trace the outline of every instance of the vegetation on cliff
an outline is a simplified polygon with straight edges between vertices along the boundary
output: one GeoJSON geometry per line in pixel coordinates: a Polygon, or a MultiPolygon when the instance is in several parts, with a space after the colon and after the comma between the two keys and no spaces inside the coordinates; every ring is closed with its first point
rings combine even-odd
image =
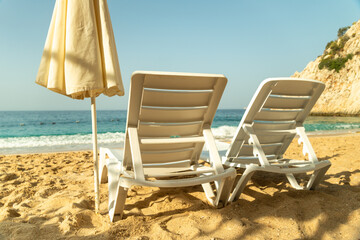
{"type": "Polygon", "coordinates": [[[346,43],[350,38],[350,37],[346,35],[346,31],[351,27],[349,25],[348,27],[344,27],[339,29],[337,34],[338,38],[339,39],[327,43],[323,56],[318,66],[320,70],[321,69],[326,68],[329,70],[334,70],[338,72],[344,67],[347,61],[353,57],[353,54],[348,54],[344,56],[340,55],[346,43]]]}

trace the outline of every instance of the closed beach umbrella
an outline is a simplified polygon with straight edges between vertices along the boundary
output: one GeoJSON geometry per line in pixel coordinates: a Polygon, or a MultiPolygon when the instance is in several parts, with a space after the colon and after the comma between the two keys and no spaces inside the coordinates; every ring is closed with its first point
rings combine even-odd
{"type": "Polygon", "coordinates": [[[36,81],[36,83],[53,91],[72,98],[77,99],[91,98],[92,127],[93,137],[94,173],[95,195],[95,208],[97,212],[99,208],[99,196],[97,144],[96,107],[95,98],[103,93],[108,96],[123,96],[124,92],[112,26],[106,0],[57,0],[54,9],[36,81]]]}

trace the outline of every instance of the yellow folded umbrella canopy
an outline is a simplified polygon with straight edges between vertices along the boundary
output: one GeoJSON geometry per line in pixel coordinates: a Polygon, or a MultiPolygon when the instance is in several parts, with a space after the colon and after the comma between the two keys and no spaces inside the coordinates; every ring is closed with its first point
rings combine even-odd
{"type": "Polygon", "coordinates": [[[57,0],[55,6],[42,57],[36,81],[36,83],[58,93],[77,99],[83,99],[87,97],[96,97],[102,93],[108,96],[118,95],[123,96],[124,92],[112,26],[106,0],[57,0]]]}
{"type": "Polygon", "coordinates": [[[40,65],[36,79],[36,83],[53,91],[72,98],[77,99],[91,98],[94,164],[95,204],[96,212],[99,208],[99,190],[97,160],[97,135],[95,98],[102,93],[108,96],[112,96],[116,95],[120,96],[124,95],[124,91],[118,59],[114,36],[107,4],[107,0],[57,0],[54,9],[40,65]]]}

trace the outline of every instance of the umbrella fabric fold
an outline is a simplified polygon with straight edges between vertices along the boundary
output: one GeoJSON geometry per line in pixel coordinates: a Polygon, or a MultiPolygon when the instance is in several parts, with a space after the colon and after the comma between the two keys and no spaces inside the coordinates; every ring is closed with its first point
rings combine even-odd
{"type": "Polygon", "coordinates": [[[55,6],[36,80],[36,83],[58,93],[77,99],[83,99],[89,97],[96,97],[102,93],[108,96],[124,95],[124,91],[113,32],[107,4],[105,0],[57,0],[55,6]]]}

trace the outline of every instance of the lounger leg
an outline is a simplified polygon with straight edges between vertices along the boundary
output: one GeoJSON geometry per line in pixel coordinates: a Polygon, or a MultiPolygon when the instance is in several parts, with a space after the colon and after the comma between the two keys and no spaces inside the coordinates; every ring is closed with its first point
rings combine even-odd
{"type": "Polygon", "coordinates": [[[119,186],[117,191],[116,194],[116,198],[110,203],[109,201],[109,209],[110,221],[113,222],[114,220],[115,215],[118,214],[120,215],[120,220],[122,217],[124,208],[128,190],[129,189],[119,186]]]}
{"type": "Polygon", "coordinates": [[[106,162],[106,153],[104,149],[100,148],[99,167],[99,183],[106,183],[108,180],[106,162]]]}
{"type": "MultiPolygon", "coordinates": [[[[229,177],[224,179],[223,179],[220,184],[220,186],[218,189],[215,204],[215,206],[220,208],[225,206],[227,205],[230,193],[235,180],[235,177],[229,177]]],[[[234,170],[235,172],[235,169],[234,170]]]]}
{"type": "Polygon", "coordinates": [[[293,174],[286,174],[286,176],[289,182],[292,186],[294,188],[298,190],[304,190],[305,188],[299,185],[298,182],[293,174]]]}
{"type": "Polygon", "coordinates": [[[244,172],[242,176],[241,177],[238,182],[229,199],[229,202],[232,202],[238,200],[241,194],[247,183],[251,178],[252,176],[255,172],[253,169],[247,168],[244,172]]]}
{"type": "Polygon", "coordinates": [[[215,197],[214,191],[210,183],[205,183],[203,184],[202,185],[203,189],[208,200],[212,206],[216,206],[215,205],[214,201],[215,197]]]}
{"type": "Polygon", "coordinates": [[[311,177],[308,183],[306,188],[311,190],[315,190],[315,189],[323,178],[325,174],[330,167],[332,165],[329,165],[315,171],[314,172],[311,177]]]}
{"type": "Polygon", "coordinates": [[[125,190],[123,187],[119,186],[120,173],[118,169],[118,163],[115,161],[111,162],[110,160],[108,163],[108,186],[109,206],[108,204],[110,220],[113,221],[114,219],[114,214],[122,212],[123,206],[125,202],[127,194],[126,193],[124,194],[125,190]]]}

